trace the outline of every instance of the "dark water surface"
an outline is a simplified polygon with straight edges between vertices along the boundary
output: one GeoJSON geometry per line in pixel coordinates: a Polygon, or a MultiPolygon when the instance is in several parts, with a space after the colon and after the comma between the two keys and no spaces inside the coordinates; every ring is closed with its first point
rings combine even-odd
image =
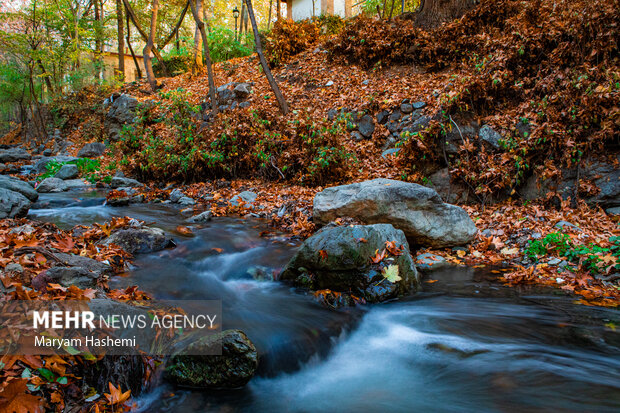
{"type": "Polygon", "coordinates": [[[260,238],[260,232],[267,229],[266,221],[217,217],[203,226],[193,226],[195,237],[184,237],[173,231],[185,218],[171,205],[138,205],[122,208],[104,207],[102,194],[45,194],[30,216],[68,228],[126,215],[144,220],[173,234],[178,248],[136,257],[129,277],[117,277],[110,283],[113,288],[135,285],[161,299],[222,299],[225,328],[243,329],[256,345],[262,358],[258,374],[245,389],[225,393],[176,389],[163,384],[138,398],[140,410],[150,412],[324,412],[381,412],[394,411],[471,412],[620,412],[620,312],[574,305],[569,297],[539,290],[506,288],[494,281],[494,275],[487,270],[462,267],[446,269],[430,275],[439,282],[424,285],[425,291],[404,299],[373,306],[336,311],[326,310],[309,296],[270,279],[290,258],[299,244],[280,234],[260,238]]]}

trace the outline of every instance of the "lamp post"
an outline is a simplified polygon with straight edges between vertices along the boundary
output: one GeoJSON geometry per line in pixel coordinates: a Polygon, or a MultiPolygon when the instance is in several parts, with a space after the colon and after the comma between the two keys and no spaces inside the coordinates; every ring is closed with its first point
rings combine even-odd
{"type": "Polygon", "coordinates": [[[235,41],[238,41],[237,34],[237,20],[239,16],[239,11],[237,7],[235,6],[232,12],[235,20],[235,41]]]}

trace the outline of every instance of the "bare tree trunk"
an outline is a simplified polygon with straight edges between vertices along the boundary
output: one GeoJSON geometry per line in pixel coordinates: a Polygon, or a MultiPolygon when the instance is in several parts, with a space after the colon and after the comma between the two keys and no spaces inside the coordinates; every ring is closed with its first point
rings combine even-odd
{"type": "Polygon", "coordinates": [[[281,0],[275,0],[276,2],[277,15],[277,19],[275,20],[279,21],[281,16],[281,0]]]}
{"type": "MultiPolygon", "coordinates": [[[[148,36],[145,32],[140,25],[134,12],[130,5],[128,0],[122,0],[125,7],[125,10],[128,14],[132,22],[143,39],[143,41],[148,42],[148,36]]],[[[152,45],[152,51],[155,56],[162,65],[162,67],[166,76],[170,76],[162,56],[157,48],[152,45]]]]}
{"type": "Polygon", "coordinates": [[[288,112],[288,106],[272,74],[263,53],[260,36],[252,6],[251,0],[244,0],[245,4],[246,4],[254,35],[256,49],[261,65],[271,87],[278,101],[281,111],[285,116],[288,112]]]}
{"type": "Polygon", "coordinates": [[[175,26],[169,35],[164,41],[163,43],[157,45],[158,49],[162,49],[176,36],[177,40],[178,38],[178,33],[180,26],[181,26],[187,11],[189,7],[189,2],[187,2],[184,7],[175,26]]]}
{"type": "Polygon", "coordinates": [[[124,81],[125,77],[125,56],[124,33],[123,10],[122,4],[122,0],[116,0],[117,22],[118,46],[118,75],[120,80],[124,81]]]}
{"type": "MultiPolygon", "coordinates": [[[[206,29],[207,33],[211,33],[211,27],[208,16],[208,8],[206,2],[203,4],[203,8],[202,19],[206,27],[206,29]]],[[[204,0],[202,1],[207,1],[205,0],[204,0]]]]}
{"type": "Polygon", "coordinates": [[[415,18],[415,23],[420,26],[427,27],[436,27],[443,23],[460,17],[475,6],[477,0],[423,0],[422,4],[415,18]]]}
{"type": "Polygon", "coordinates": [[[151,59],[150,55],[153,49],[157,20],[158,11],[159,7],[159,0],[153,0],[152,5],[150,29],[146,46],[144,48],[143,54],[147,79],[153,91],[157,90],[157,82],[153,71],[151,59]]]}
{"type": "Polygon", "coordinates": [[[45,123],[42,117],[41,108],[38,100],[35,93],[35,87],[34,83],[33,76],[32,64],[28,64],[29,71],[30,93],[32,102],[33,101],[36,108],[36,116],[31,104],[30,107],[32,115],[32,119],[37,132],[37,136],[35,136],[35,141],[40,136],[43,140],[48,138],[47,132],[45,128],[45,123]]]}
{"type": "Polygon", "coordinates": [[[380,17],[384,19],[386,16],[387,0],[384,0],[383,2],[383,6],[381,11],[381,15],[380,17]]]}
{"type": "Polygon", "coordinates": [[[246,14],[246,7],[245,3],[242,3],[242,7],[240,16],[239,35],[239,41],[241,44],[242,34],[243,36],[244,21],[246,14]]]}
{"type": "MultiPolygon", "coordinates": [[[[267,30],[271,29],[270,28],[270,26],[272,14],[273,0],[270,0],[269,8],[268,21],[267,30]]],[[[280,0],[276,0],[278,1],[280,0]]]]}
{"type": "Polygon", "coordinates": [[[215,82],[209,49],[205,26],[199,14],[198,14],[194,0],[189,0],[192,13],[197,26],[202,36],[204,56],[207,69],[209,88],[209,94],[212,112],[214,116],[218,114],[218,104],[216,96],[215,82]]]}
{"type": "Polygon", "coordinates": [[[50,77],[47,72],[41,60],[39,59],[38,58],[37,63],[41,71],[46,85],[48,89],[48,94],[53,94],[54,92],[54,88],[51,82],[50,77]]]}
{"type": "Polygon", "coordinates": [[[395,0],[392,0],[390,12],[389,16],[389,20],[391,20],[393,15],[394,6],[395,0]]]}
{"type": "Polygon", "coordinates": [[[132,56],[137,73],[137,77],[136,81],[142,78],[142,72],[134,51],[131,44],[131,36],[130,19],[128,14],[126,12],[126,25],[127,29],[126,38],[128,47],[132,56]]]}
{"type": "MultiPolygon", "coordinates": [[[[200,71],[203,67],[202,42],[200,27],[199,29],[197,22],[194,33],[194,69],[200,71]]],[[[198,16],[202,16],[202,0],[195,0],[196,12],[198,16]]]]}
{"type": "Polygon", "coordinates": [[[102,56],[100,55],[101,45],[103,41],[100,30],[103,20],[100,15],[99,1],[95,0],[94,7],[94,20],[95,50],[94,52],[96,65],[95,65],[97,73],[96,72],[96,77],[98,81],[102,81],[103,79],[102,73],[104,69],[102,63],[102,56]]]}

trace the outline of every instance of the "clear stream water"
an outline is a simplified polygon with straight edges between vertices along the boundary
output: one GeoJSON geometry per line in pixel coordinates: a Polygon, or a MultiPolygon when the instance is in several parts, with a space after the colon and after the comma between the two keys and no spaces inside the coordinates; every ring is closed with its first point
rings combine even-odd
{"type": "Polygon", "coordinates": [[[268,225],[260,220],[217,218],[203,226],[193,226],[195,237],[184,237],[174,231],[184,218],[174,206],[159,204],[113,208],[103,205],[103,195],[98,193],[44,194],[37,208],[29,211],[32,218],[53,222],[64,228],[106,220],[114,216],[129,216],[141,219],[172,233],[178,247],[174,249],[138,256],[128,276],[113,279],[112,288],[136,284],[159,299],[222,299],[225,328],[238,328],[246,332],[258,348],[262,360],[256,377],[242,390],[223,392],[177,389],[162,383],[139,397],[139,410],[151,412],[404,412],[417,411],[448,412],[620,412],[620,311],[574,305],[569,297],[549,291],[507,288],[496,282],[490,270],[456,267],[431,274],[436,283],[425,284],[423,292],[390,303],[336,311],[323,308],[312,297],[278,282],[254,280],[252,273],[270,274],[282,268],[298,246],[282,234],[266,238],[258,236],[268,225]]]}

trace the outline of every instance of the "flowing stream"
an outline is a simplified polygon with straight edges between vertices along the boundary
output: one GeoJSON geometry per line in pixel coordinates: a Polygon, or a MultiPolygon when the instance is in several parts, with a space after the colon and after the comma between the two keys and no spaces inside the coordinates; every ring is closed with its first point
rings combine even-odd
{"type": "Polygon", "coordinates": [[[268,227],[266,221],[236,218],[216,218],[202,226],[193,226],[194,237],[186,237],[174,231],[184,218],[172,205],[137,205],[121,208],[105,207],[103,193],[44,194],[29,216],[54,223],[63,228],[102,222],[114,216],[132,216],[170,232],[178,244],[175,249],[137,256],[128,277],[115,277],[109,284],[114,288],[136,285],[160,299],[220,299],[223,306],[223,328],[238,328],[246,332],[258,348],[261,360],[257,376],[242,390],[223,392],[175,389],[163,383],[137,398],[140,411],[183,412],[201,411],[226,412],[353,412],[422,411],[445,412],[475,411],[480,412],[620,412],[620,312],[614,310],[573,305],[571,298],[550,290],[506,288],[494,280],[496,275],[484,268],[453,267],[429,275],[438,282],[424,284],[425,291],[390,303],[333,311],[320,306],[312,297],[278,282],[269,281],[274,271],[281,269],[299,246],[282,234],[265,238],[258,235],[268,227]]]}

